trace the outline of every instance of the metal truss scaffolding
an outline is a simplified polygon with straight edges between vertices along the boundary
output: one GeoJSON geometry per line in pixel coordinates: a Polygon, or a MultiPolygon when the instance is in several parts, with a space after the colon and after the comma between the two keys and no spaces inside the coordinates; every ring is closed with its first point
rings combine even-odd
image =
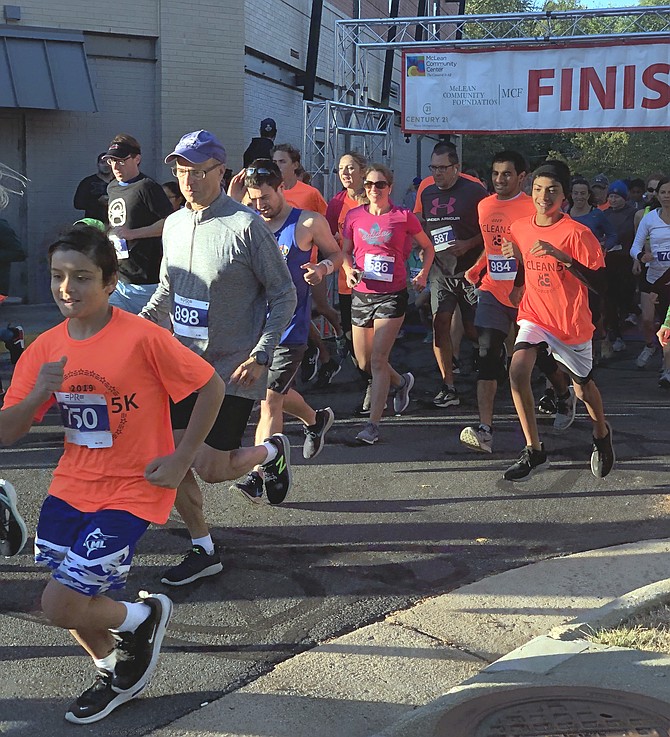
{"type": "MultiPolygon", "coordinates": [[[[336,22],[335,45],[335,102],[305,102],[303,153],[306,169],[315,174],[327,197],[336,190],[335,167],[340,156],[348,148],[354,148],[377,160],[387,161],[391,158],[394,112],[370,106],[370,61],[381,52],[389,50],[480,48],[582,41],[587,37],[591,40],[670,38],[670,8],[665,6],[589,10],[480,15],[432,16],[344,20],[336,22]]],[[[371,99],[380,99],[377,93],[371,99]]]]}

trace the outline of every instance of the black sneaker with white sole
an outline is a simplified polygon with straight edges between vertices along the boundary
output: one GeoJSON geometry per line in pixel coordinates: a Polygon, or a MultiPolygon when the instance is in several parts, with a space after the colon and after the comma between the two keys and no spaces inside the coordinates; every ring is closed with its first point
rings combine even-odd
{"type": "Polygon", "coordinates": [[[12,484],[4,479],[0,479],[0,555],[11,557],[21,552],[27,540],[27,527],[17,508],[17,497],[16,492],[12,484]]]}
{"type": "Polygon", "coordinates": [[[223,568],[217,547],[215,545],[213,554],[208,554],[202,546],[194,545],[181,562],[176,566],[166,571],[161,579],[161,583],[171,586],[182,586],[193,582],[198,579],[215,575],[221,572],[223,568]]]}
{"type": "Polygon", "coordinates": [[[329,407],[316,411],[316,422],[310,426],[304,426],[305,439],[303,447],[303,457],[306,459],[311,459],[317,456],[321,451],[325,442],[325,436],[332,425],[334,420],[334,411],[329,407]]]}
{"type": "Polygon", "coordinates": [[[503,479],[510,481],[523,481],[530,477],[537,470],[548,467],[549,464],[547,454],[542,444],[542,448],[538,450],[528,446],[524,448],[519,457],[503,474],[503,479]]]}
{"type": "Polygon", "coordinates": [[[613,468],[616,458],[612,440],[612,429],[609,423],[606,423],[608,431],[607,435],[603,438],[597,438],[593,437],[592,451],[590,464],[593,475],[598,478],[603,478],[607,476],[613,468]]]}
{"type": "Polygon", "coordinates": [[[64,716],[67,721],[76,724],[89,724],[102,720],[119,706],[135,697],[134,692],[118,693],[112,689],[112,674],[107,671],[99,670],[92,686],[86,689],[70,706],[64,716]]]}
{"type": "Polygon", "coordinates": [[[280,504],[284,501],[290,489],[292,481],[292,475],[290,461],[290,442],[286,435],[278,433],[265,440],[277,447],[277,454],[273,460],[263,464],[265,479],[265,489],[268,501],[272,505],[280,504]]]}
{"type": "Polygon", "coordinates": [[[433,400],[433,404],[438,407],[443,408],[451,406],[457,406],[460,404],[460,400],[454,387],[443,384],[440,390],[433,400]]]}
{"type": "Polygon", "coordinates": [[[341,371],[341,365],[331,358],[329,361],[321,365],[317,373],[317,378],[315,383],[315,387],[321,389],[327,387],[335,376],[341,371]]]}
{"type": "Polygon", "coordinates": [[[117,659],[112,678],[112,689],[119,694],[129,692],[136,696],[146,687],[156,667],[162,643],[172,611],[172,601],[164,594],[149,594],[142,591],[137,601],[148,605],[151,610],[149,617],[136,628],[135,632],[118,632],[119,642],[116,648],[117,659]]]}
{"type": "Polygon", "coordinates": [[[316,377],[318,372],[318,367],[319,351],[315,344],[309,344],[303,356],[301,364],[301,379],[302,383],[308,383],[316,377]]]}
{"type": "Polygon", "coordinates": [[[255,504],[263,504],[264,481],[260,474],[256,471],[251,471],[241,480],[232,485],[230,489],[238,492],[249,501],[255,504]]]}

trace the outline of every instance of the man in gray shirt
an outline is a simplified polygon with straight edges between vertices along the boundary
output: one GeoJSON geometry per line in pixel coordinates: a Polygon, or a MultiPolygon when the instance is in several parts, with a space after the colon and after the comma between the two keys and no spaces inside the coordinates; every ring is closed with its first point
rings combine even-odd
{"type": "MultiPolygon", "coordinates": [[[[238,478],[259,464],[264,466],[268,499],[271,504],[282,503],[291,485],[290,446],[285,435],[277,433],[258,446],[241,448],[241,442],[254,402],[266,397],[267,373],[275,349],[294,312],[297,298],[291,276],[272,234],[259,216],[231,199],[220,189],[226,161],[225,149],[209,131],[197,131],[184,135],[165,162],[174,164],[173,170],[187,205],[167,218],[163,232],[163,255],[158,289],[140,315],[158,323],[170,314],[176,338],[210,362],[226,382],[226,394],[215,425],[196,457],[194,468],[205,482],[215,483],[238,478]]],[[[191,470],[177,489],[176,507],[192,536],[192,549],[178,566],[167,571],[161,579],[164,584],[179,586],[222,571],[222,565],[202,512],[202,493],[191,470]]],[[[195,402],[194,395],[170,407],[176,441],[186,427],[195,402]]]]}

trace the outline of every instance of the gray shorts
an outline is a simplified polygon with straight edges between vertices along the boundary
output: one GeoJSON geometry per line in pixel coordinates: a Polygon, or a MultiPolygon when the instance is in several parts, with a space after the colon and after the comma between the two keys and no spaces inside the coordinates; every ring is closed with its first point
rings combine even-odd
{"type": "Polygon", "coordinates": [[[275,350],[272,363],[268,372],[268,389],[281,394],[286,394],[291,387],[294,381],[301,364],[302,359],[306,350],[306,345],[294,346],[283,346],[279,345],[275,350]]]}
{"type": "Polygon", "coordinates": [[[495,329],[507,335],[511,327],[516,323],[517,315],[517,309],[503,304],[491,293],[480,289],[478,302],[476,310],[474,323],[476,327],[481,328],[495,329]]]}
{"type": "Polygon", "coordinates": [[[433,267],[430,272],[429,282],[431,297],[431,308],[433,315],[446,312],[452,314],[459,305],[463,321],[472,323],[477,302],[477,293],[475,287],[462,276],[452,276],[444,275],[439,268],[433,267]]]}

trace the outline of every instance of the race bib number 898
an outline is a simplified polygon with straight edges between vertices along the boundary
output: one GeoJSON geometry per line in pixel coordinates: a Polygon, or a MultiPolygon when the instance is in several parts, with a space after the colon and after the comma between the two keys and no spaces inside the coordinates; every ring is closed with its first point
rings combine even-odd
{"type": "Polygon", "coordinates": [[[209,302],[181,297],[181,296],[175,293],[174,300],[173,319],[174,333],[178,335],[204,340],[208,339],[208,316],[209,302]]]}

